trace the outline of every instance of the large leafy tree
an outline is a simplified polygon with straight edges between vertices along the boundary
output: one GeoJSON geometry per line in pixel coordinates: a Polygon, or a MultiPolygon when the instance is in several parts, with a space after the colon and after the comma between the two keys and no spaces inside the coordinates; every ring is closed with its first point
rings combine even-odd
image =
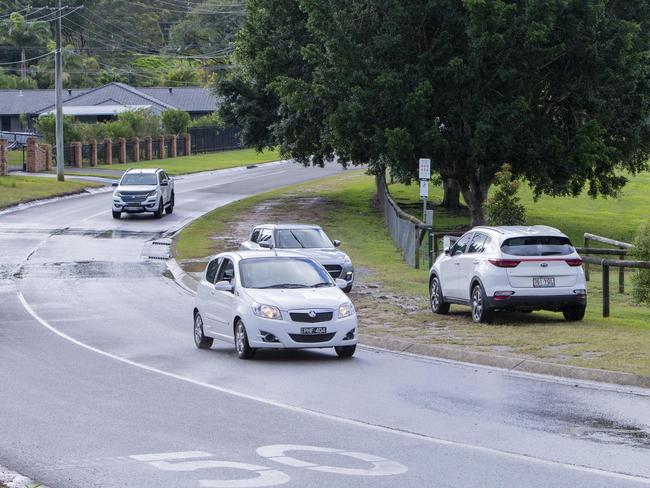
{"type": "MultiPolygon", "coordinates": [[[[512,165],[514,175],[526,177],[538,194],[575,195],[587,187],[591,195],[615,195],[626,182],[622,172],[644,169],[649,150],[647,117],[650,112],[648,0],[632,2],[565,0],[417,0],[299,0],[299,11],[305,20],[300,24],[278,13],[269,29],[275,36],[243,44],[256,49],[239,51],[239,63],[252,70],[254,83],[244,83],[230,90],[230,113],[243,115],[246,122],[258,107],[255,97],[264,92],[278,99],[271,127],[285,149],[310,148],[318,157],[336,152],[343,160],[369,164],[378,175],[388,167],[397,178],[407,181],[416,177],[418,157],[430,155],[442,177],[458,181],[470,210],[473,224],[485,223],[484,203],[496,172],[504,162],[512,165]],[[284,37],[299,41],[300,62],[309,76],[298,76],[290,69],[258,63],[260,52],[268,59],[285,56],[286,47],[278,47],[276,39],[284,37]],[[305,132],[276,130],[295,120],[312,122],[305,132]],[[295,35],[305,27],[305,35],[295,35]]],[[[251,25],[266,14],[249,11],[251,25]]]]}
{"type": "Polygon", "coordinates": [[[47,22],[26,20],[24,16],[17,12],[12,12],[8,18],[0,20],[0,44],[7,44],[15,47],[20,50],[21,61],[20,76],[24,82],[27,78],[27,67],[28,69],[27,54],[28,51],[33,52],[39,48],[46,46],[51,37],[50,29],[47,22]]]}

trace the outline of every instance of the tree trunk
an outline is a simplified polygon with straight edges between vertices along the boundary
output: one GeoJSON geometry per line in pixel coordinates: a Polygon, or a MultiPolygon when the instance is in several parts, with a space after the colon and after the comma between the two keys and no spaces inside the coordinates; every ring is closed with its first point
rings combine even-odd
{"type": "Polygon", "coordinates": [[[26,54],[25,49],[21,49],[21,80],[24,81],[27,79],[27,73],[26,54]]]}
{"type": "Polygon", "coordinates": [[[446,209],[452,210],[456,210],[461,208],[460,201],[460,187],[458,183],[455,179],[447,177],[443,177],[443,185],[444,195],[443,200],[441,206],[446,209]]]}
{"type": "Polygon", "coordinates": [[[485,206],[490,185],[489,183],[479,183],[475,178],[471,178],[466,187],[462,188],[462,193],[470,211],[471,227],[487,224],[487,216],[485,206]]]}

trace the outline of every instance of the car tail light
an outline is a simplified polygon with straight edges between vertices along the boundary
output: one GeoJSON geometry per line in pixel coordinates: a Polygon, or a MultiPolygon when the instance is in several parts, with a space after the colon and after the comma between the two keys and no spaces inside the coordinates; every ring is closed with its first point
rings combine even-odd
{"type": "Polygon", "coordinates": [[[584,289],[576,289],[572,291],[575,292],[573,293],[580,297],[582,297],[586,296],[586,290],[584,289]]]}
{"type": "Polygon", "coordinates": [[[520,264],[521,260],[503,259],[489,259],[490,263],[497,267],[504,268],[512,268],[516,267],[520,264]]]}
{"type": "Polygon", "coordinates": [[[574,267],[581,266],[583,263],[582,259],[578,258],[573,258],[575,259],[566,259],[566,262],[569,266],[574,267]]]}
{"type": "Polygon", "coordinates": [[[513,291],[496,291],[493,296],[495,300],[505,300],[509,298],[516,293],[513,291]]]}

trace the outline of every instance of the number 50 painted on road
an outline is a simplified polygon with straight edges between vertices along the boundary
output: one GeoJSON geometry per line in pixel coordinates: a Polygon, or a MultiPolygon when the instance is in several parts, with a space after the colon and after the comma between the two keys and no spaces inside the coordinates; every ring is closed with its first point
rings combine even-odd
{"type": "MultiPolygon", "coordinates": [[[[257,454],[271,461],[297,468],[302,468],[314,471],[353,476],[388,476],[401,474],[406,472],[407,468],[402,464],[369,454],[347,450],[303,445],[271,445],[261,447],[256,450],[257,454]],[[370,468],[352,468],[324,465],[319,465],[286,455],[290,451],[302,451],[335,454],[363,461],[372,464],[370,468]]],[[[183,452],[136,455],[129,457],[135,460],[145,462],[158,469],[165,471],[191,471],[220,468],[237,469],[249,472],[255,472],[256,476],[251,478],[232,480],[199,480],[200,486],[206,488],[251,488],[281,485],[290,481],[291,477],[282,471],[263,466],[239,462],[199,459],[214,456],[209,453],[201,451],[188,451],[183,452]]]]}

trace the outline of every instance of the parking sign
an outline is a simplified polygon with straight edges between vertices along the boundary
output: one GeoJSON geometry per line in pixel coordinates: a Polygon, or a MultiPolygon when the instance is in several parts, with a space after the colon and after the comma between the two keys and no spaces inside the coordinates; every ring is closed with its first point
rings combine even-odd
{"type": "Polygon", "coordinates": [[[419,160],[419,180],[429,180],[431,176],[431,160],[429,159],[423,158],[419,160]]]}
{"type": "Polygon", "coordinates": [[[428,198],[429,192],[428,184],[428,180],[424,179],[420,181],[420,197],[426,199],[428,198]]]}

